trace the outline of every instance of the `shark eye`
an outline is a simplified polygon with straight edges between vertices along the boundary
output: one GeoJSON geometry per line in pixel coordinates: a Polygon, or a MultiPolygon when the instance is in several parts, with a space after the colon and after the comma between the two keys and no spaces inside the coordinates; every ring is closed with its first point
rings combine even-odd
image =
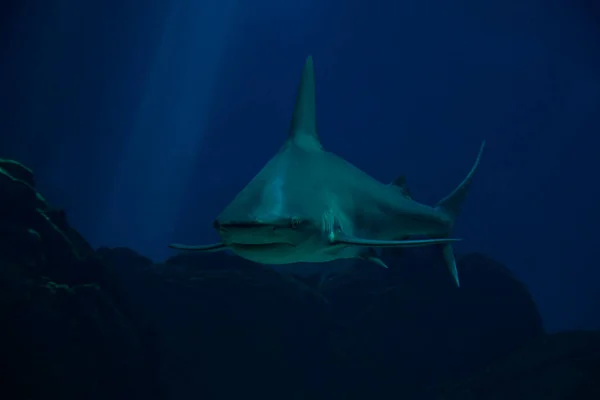
{"type": "Polygon", "coordinates": [[[301,223],[300,219],[296,218],[297,217],[292,217],[290,221],[290,225],[292,229],[296,229],[301,223]]]}

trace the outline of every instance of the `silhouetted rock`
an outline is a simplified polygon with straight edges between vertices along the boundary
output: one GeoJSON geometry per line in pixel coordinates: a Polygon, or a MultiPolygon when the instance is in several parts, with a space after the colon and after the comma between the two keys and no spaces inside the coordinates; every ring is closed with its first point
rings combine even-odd
{"type": "Polygon", "coordinates": [[[111,248],[101,247],[96,252],[99,257],[104,261],[115,266],[124,266],[129,269],[141,269],[150,268],[155,264],[148,258],[143,256],[128,248],[124,247],[111,248]]]}
{"type": "Polygon", "coordinates": [[[181,266],[199,269],[215,269],[219,270],[224,269],[255,269],[260,267],[260,265],[244,259],[221,252],[201,253],[203,252],[182,252],[164,261],[166,265],[181,266]]]}
{"type": "Polygon", "coordinates": [[[537,399],[552,400],[593,400],[600,399],[600,331],[594,332],[570,332],[548,335],[511,354],[466,380],[431,392],[429,398],[444,400],[485,400],[500,399],[523,400],[537,399]]]}
{"type": "Polygon", "coordinates": [[[141,338],[137,325],[121,302],[101,261],[86,241],[68,225],[64,212],[52,209],[34,187],[33,175],[30,170],[13,161],[0,160],[0,283],[0,355],[0,374],[3,379],[3,396],[13,399],[127,399],[136,398],[153,399],[160,398],[148,353],[148,342],[141,338]]]}
{"type": "Polygon", "coordinates": [[[493,361],[541,336],[544,332],[541,316],[526,286],[521,282],[503,265],[481,254],[473,253],[459,259],[462,284],[461,289],[457,291],[456,322],[462,326],[456,339],[460,341],[464,358],[472,360],[475,367],[486,365],[493,361]]]}
{"type": "Polygon", "coordinates": [[[322,280],[323,282],[322,275],[320,274],[301,275],[299,274],[290,274],[291,277],[302,282],[309,287],[315,290],[319,290],[321,286],[322,280]]]}
{"type": "Polygon", "coordinates": [[[80,284],[96,280],[103,273],[102,266],[90,245],[74,230],[68,225],[64,211],[51,208],[41,194],[34,189],[32,172],[15,161],[0,160],[0,231],[0,250],[5,257],[28,266],[37,273],[66,284],[80,284]]]}
{"type": "Polygon", "coordinates": [[[414,393],[441,380],[465,377],[543,334],[541,319],[534,303],[524,286],[503,266],[482,255],[474,254],[460,258],[458,264],[462,284],[460,288],[455,287],[446,270],[442,270],[432,257],[420,257],[428,263],[403,260],[389,260],[389,271],[357,265],[353,272],[330,279],[324,287],[324,293],[331,301],[334,317],[342,328],[338,340],[341,352],[346,355],[346,373],[359,396],[385,396],[393,387],[400,388],[405,394],[414,393]],[[418,270],[413,277],[410,270],[418,270]],[[429,274],[429,279],[421,278],[429,274]]]}
{"type": "MultiPolygon", "coordinates": [[[[324,298],[297,280],[282,275],[267,267],[221,253],[217,253],[202,257],[184,253],[150,269],[139,270],[139,278],[130,280],[143,300],[139,304],[147,309],[143,312],[154,317],[163,343],[164,359],[163,372],[168,385],[168,397],[177,399],[208,398],[236,398],[247,395],[297,399],[316,398],[329,382],[327,378],[333,366],[330,349],[328,304],[324,298]]],[[[124,264],[115,269],[126,271],[128,266],[124,264]]]]}
{"type": "Polygon", "coordinates": [[[461,287],[457,289],[436,247],[387,253],[388,270],[365,262],[334,267],[335,275],[309,274],[325,268],[303,269],[304,275],[287,274],[225,253],[181,253],[159,264],[127,248],[101,248],[96,251],[69,225],[64,211],[52,208],[35,189],[33,173],[16,162],[0,160],[0,324],[2,328],[0,375],[6,380],[12,399],[38,399],[52,397],[63,399],[228,399],[253,397],[287,399],[385,399],[389,398],[466,400],[493,399],[588,399],[588,393],[599,394],[600,334],[579,332],[545,337],[540,316],[525,286],[502,265],[479,253],[458,258],[461,287]]]}

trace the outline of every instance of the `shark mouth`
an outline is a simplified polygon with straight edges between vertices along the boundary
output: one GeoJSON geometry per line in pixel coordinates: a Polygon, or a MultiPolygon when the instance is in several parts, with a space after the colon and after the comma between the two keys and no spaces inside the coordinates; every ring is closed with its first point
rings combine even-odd
{"type": "Polygon", "coordinates": [[[264,226],[268,226],[267,224],[263,224],[258,222],[237,222],[233,223],[219,224],[217,220],[213,224],[215,228],[215,229],[219,230],[238,229],[244,229],[260,227],[264,226]]]}
{"type": "Polygon", "coordinates": [[[291,244],[284,241],[278,241],[274,236],[273,231],[279,227],[275,224],[269,224],[257,222],[231,222],[220,224],[216,220],[214,224],[224,244],[230,247],[248,251],[261,251],[278,250],[287,247],[295,247],[291,244]]]}
{"type": "Polygon", "coordinates": [[[221,223],[216,219],[213,223],[213,227],[220,232],[226,232],[232,230],[241,230],[263,228],[275,228],[279,225],[275,223],[269,223],[254,221],[236,221],[221,223]]]}
{"type": "Polygon", "coordinates": [[[230,243],[228,246],[235,249],[254,251],[266,251],[284,248],[291,248],[296,247],[289,243],[279,242],[281,243],[268,243],[254,244],[234,243],[230,243]]]}

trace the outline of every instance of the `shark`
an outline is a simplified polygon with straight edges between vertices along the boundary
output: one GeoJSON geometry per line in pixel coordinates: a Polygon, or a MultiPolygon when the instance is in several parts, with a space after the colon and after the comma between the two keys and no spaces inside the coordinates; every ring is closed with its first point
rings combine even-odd
{"type": "Polygon", "coordinates": [[[276,265],[300,263],[322,263],[343,259],[361,259],[388,268],[380,256],[380,249],[425,246],[440,246],[446,264],[456,285],[460,286],[452,244],[462,239],[451,237],[455,222],[479,164],[485,145],[483,141],[473,166],[462,182],[447,196],[432,207],[415,201],[407,190],[404,176],[389,183],[380,182],[344,159],[324,149],[317,131],[314,60],[310,54],[306,59],[302,72],[287,138],[279,150],[225,208],[212,224],[222,240],[216,243],[199,245],[169,244],[170,248],[185,251],[210,252],[229,250],[238,256],[257,263],[276,265]]]}

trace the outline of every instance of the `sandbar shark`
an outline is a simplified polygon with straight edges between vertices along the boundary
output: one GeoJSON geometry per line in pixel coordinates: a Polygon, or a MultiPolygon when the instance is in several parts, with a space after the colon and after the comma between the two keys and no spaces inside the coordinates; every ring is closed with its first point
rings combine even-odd
{"type": "Polygon", "coordinates": [[[485,140],[482,144],[474,164],[467,176],[453,192],[433,206],[422,204],[412,199],[402,177],[389,184],[380,182],[342,158],[324,149],[317,132],[315,97],[315,76],[312,56],[308,56],[303,69],[287,139],[278,152],[238,194],[214,221],[213,225],[221,237],[221,242],[204,245],[172,244],[168,247],[180,250],[207,252],[229,250],[241,257],[262,264],[320,263],[343,259],[364,259],[386,267],[376,251],[380,248],[437,245],[442,246],[444,259],[457,286],[459,282],[452,243],[462,239],[450,238],[455,221],[481,159],[485,140]]]}

